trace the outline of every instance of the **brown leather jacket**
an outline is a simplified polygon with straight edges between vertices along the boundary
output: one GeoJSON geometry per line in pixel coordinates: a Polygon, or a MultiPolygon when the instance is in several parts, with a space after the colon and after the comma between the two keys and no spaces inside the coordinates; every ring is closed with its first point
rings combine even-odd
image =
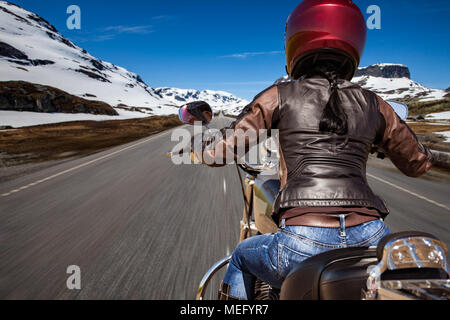
{"type": "MultiPolygon", "coordinates": [[[[274,85],[261,93],[247,106],[230,127],[235,130],[232,136],[226,137],[205,153],[209,163],[226,149],[236,152],[236,144],[241,140],[238,135],[248,130],[279,129],[280,153],[280,170],[281,190],[274,204],[274,213],[290,208],[307,207],[359,207],[376,209],[383,218],[389,213],[383,201],[373,193],[367,182],[366,175],[366,163],[373,144],[379,147],[404,174],[417,178],[432,167],[432,153],[421,144],[406,123],[399,118],[390,105],[374,93],[348,81],[339,80],[339,94],[348,119],[349,131],[347,137],[319,132],[319,125],[323,111],[331,93],[328,80],[318,77],[308,79],[274,85]]],[[[253,142],[246,139],[246,147],[253,142]]]]}

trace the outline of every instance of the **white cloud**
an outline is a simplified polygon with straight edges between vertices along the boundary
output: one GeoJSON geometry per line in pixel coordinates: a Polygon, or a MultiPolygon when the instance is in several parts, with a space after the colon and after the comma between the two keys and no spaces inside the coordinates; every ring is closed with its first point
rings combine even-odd
{"type": "Polygon", "coordinates": [[[125,33],[130,34],[148,34],[153,32],[152,25],[132,26],[127,26],[120,25],[116,26],[109,26],[102,29],[102,31],[109,32],[113,32],[121,34],[125,33]]]}
{"type": "Polygon", "coordinates": [[[267,55],[272,55],[284,53],[283,51],[268,51],[264,52],[249,52],[239,53],[221,56],[221,58],[232,58],[243,59],[254,56],[267,55]]]}
{"type": "Polygon", "coordinates": [[[214,83],[217,85],[254,85],[269,85],[273,84],[273,81],[244,81],[240,82],[224,82],[214,83]]]}

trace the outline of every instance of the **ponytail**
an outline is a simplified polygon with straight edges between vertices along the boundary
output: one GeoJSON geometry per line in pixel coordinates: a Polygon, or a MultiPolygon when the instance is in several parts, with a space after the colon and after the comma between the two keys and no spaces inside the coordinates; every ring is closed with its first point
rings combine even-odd
{"type": "Polygon", "coordinates": [[[330,83],[331,89],[331,95],[329,100],[323,112],[319,127],[321,132],[330,132],[335,133],[339,135],[346,135],[348,132],[348,119],[346,114],[342,107],[342,103],[339,94],[338,81],[337,77],[334,73],[330,73],[326,76],[330,83]]]}
{"type": "Polygon", "coordinates": [[[339,95],[338,80],[339,76],[332,64],[323,64],[319,67],[314,68],[307,76],[319,75],[325,78],[329,81],[331,89],[331,95],[323,112],[319,126],[320,131],[323,132],[335,133],[339,135],[344,135],[348,134],[348,119],[346,113],[342,107],[342,103],[339,95]]]}

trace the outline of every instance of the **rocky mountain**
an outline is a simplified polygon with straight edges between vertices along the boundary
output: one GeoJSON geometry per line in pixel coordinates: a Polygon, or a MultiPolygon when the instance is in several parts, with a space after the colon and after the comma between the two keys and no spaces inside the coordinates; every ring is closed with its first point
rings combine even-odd
{"type": "Polygon", "coordinates": [[[117,111],[106,103],[98,101],[93,101],[73,96],[61,90],[52,87],[20,81],[11,81],[7,82],[2,82],[0,86],[0,105],[2,110],[29,112],[56,113],[82,113],[98,115],[109,115],[114,116],[118,115],[117,111]]]}
{"type": "Polygon", "coordinates": [[[158,115],[177,114],[179,105],[192,100],[197,96],[209,103],[216,105],[221,101],[228,101],[227,107],[236,108],[238,104],[245,105],[245,101],[225,92],[205,91],[198,93],[193,90],[186,90],[171,88],[163,88],[155,89],[146,84],[140,76],[112,63],[98,59],[60,34],[56,28],[43,18],[16,5],[5,1],[0,1],[0,81],[22,81],[54,88],[61,90],[71,95],[88,100],[104,102],[115,108],[118,115],[126,117],[142,117],[152,115],[158,115]]]}
{"type": "Polygon", "coordinates": [[[444,90],[432,89],[422,85],[416,82],[411,79],[411,74],[408,67],[404,65],[383,63],[384,64],[377,64],[358,69],[358,70],[352,82],[356,83],[367,89],[373,90],[385,99],[400,99],[420,101],[431,101],[444,99],[446,94],[444,90]]]}
{"type": "MultiPolygon", "coordinates": [[[[127,105],[138,105],[154,107],[160,104],[160,98],[154,94],[153,89],[144,83],[140,76],[113,64],[96,58],[61,35],[54,26],[40,16],[7,2],[0,1],[0,71],[0,81],[22,81],[49,86],[62,90],[70,94],[90,100],[97,100],[105,102],[113,106],[123,103],[127,105]]],[[[167,113],[172,113],[177,110],[167,110],[167,113]]]]}
{"type": "MultiPolygon", "coordinates": [[[[381,63],[358,69],[352,82],[375,92],[385,99],[401,99],[419,101],[429,101],[445,99],[447,93],[443,90],[428,88],[410,79],[411,75],[409,68],[407,66],[399,64],[381,63]]],[[[292,81],[288,76],[283,76],[274,82],[278,83],[292,81]]]]}
{"type": "Polygon", "coordinates": [[[382,64],[377,64],[366,67],[360,68],[356,72],[354,77],[370,76],[374,77],[389,78],[406,78],[410,79],[411,75],[408,67],[404,65],[398,64],[391,64],[386,63],[382,64]]]}

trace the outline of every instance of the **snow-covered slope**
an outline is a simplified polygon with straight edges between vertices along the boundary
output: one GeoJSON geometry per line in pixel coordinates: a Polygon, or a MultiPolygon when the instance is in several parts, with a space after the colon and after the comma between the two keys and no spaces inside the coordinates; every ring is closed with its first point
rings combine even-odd
{"type": "MultiPolygon", "coordinates": [[[[113,106],[123,103],[130,106],[154,107],[160,104],[160,98],[155,95],[152,88],[148,87],[139,76],[113,64],[97,59],[59,34],[52,25],[40,17],[19,7],[0,0],[0,81],[19,80],[51,86],[87,99],[103,101],[113,106]]],[[[157,113],[172,113],[176,111],[168,108],[157,113]]]]}
{"type": "Polygon", "coordinates": [[[443,111],[445,112],[441,112],[429,114],[425,116],[425,119],[436,120],[444,120],[450,122],[450,111],[443,111]]]}
{"type": "Polygon", "coordinates": [[[400,78],[394,79],[368,76],[359,77],[353,78],[352,82],[359,84],[366,89],[370,89],[378,93],[382,98],[387,99],[417,98],[421,101],[442,100],[446,94],[444,90],[432,89],[426,87],[418,83],[407,78],[400,78]]]}
{"type": "Polygon", "coordinates": [[[410,79],[410,73],[408,68],[404,65],[398,64],[383,63],[369,66],[364,68],[360,68],[352,80],[352,82],[356,83],[367,89],[375,91],[384,99],[399,99],[406,98],[411,99],[416,98],[421,101],[442,100],[446,94],[445,90],[431,89],[426,87],[410,79]]]}
{"type": "Polygon", "coordinates": [[[181,89],[164,87],[162,88],[156,88],[155,93],[170,103],[176,105],[184,104],[195,101],[207,101],[215,111],[222,111],[227,114],[236,115],[249,103],[247,100],[239,98],[229,93],[222,91],[214,91],[208,90],[200,91],[192,89],[181,89]]]}
{"type": "MultiPolygon", "coordinates": [[[[135,117],[158,115],[176,114],[180,105],[191,100],[194,95],[191,90],[185,90],[168,88],[158,89],[158,93],[144,82],[140,76],[123,68],[96,58],[61,35],[49,22],[35,14],[8,2],[0,1],[0,81],[25,81],[54,87],[76,96],[82,97],[89,100],[97,100],[105,102],[114,107],[120,106],[117,110],[120,116],[135,117]],[[141,112],[130,112],[127,107],[138,107],[141,112]]],[[[236,108],[246,102],[228,93],[222,92],[204,91],[197,95],[213,105],[220,105],[219,101],[228,101],[227,105],[221,108],[236,108]]]]}

